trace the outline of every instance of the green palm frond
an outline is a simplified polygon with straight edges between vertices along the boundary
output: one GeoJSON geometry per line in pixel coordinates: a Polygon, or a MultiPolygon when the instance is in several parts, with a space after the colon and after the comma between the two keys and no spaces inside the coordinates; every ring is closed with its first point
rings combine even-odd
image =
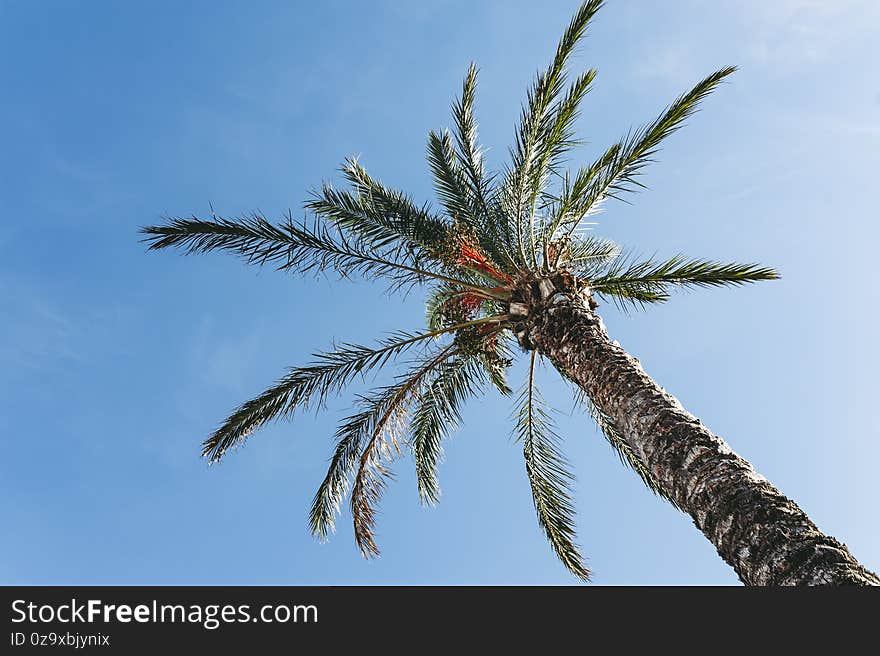
{"type": "MultiPolygon", "coordinates": [[[[482,214],[479,204],[481,201],[474,195],[478,192],[470,185],[449,131],[445,130],[438,134],[432,130],[428,136],[427,158],[434,179],[435,191],[453,222],[457,237],[462,238],[483,250],[493,266],[503,277],[505,271],[513,270],[509,265],[513,262],[495,237],[497,231],[495,227],[494,214],[490,206],[486,214],[482,214]]],[[[477,274],[478,278],[499,281],[499,276],[487,276],[485,271],[479,271],[461,264],[456,274],[464,270],[477,274]]]]}
{"type": "Polygon", "coordinates": [[[559,448],[559,438],[554,431],[553,422],[535,384],[536,353],[532,352],[527,379],[520,396],[516,415],[515,438],[522,442],[527,474],[539,523],[554,550],[567,569],[583,580],[589,580],[590,572],[586,566],[575,542],[574,507],[571,486],[574,479],[559,448]]]}
{"type": "Polygon", "coordinates": [[[572,84],[566,97],[557,104],[550,132],[544,141],[540,160],[535,168],[543,173],[533,181],[530,199],[530,215],[532,219],[531,231],[534,235],[532,245],[533,249],[540,245],[545,269],[550,266],[550,246],[547,238],[549,225],[553,220],[552,216],[539,220],[536,214],[538,198],[543,197],[543,207],[549,205],[548,201],[552,200],[552,195],[545,193],[545,180],[550,172],[556,171],[565,153],[580,143],[574,136],[574,123],[579,114],[579,105],[590,89],[597,72],[592,69],[579,76],[572,84]]]}
{"type": "MultiPolygon", "coordinates": [[[[491,335],[482,337],[476,356],[481,363],[494,387],[504,396],[513,393],[507,382],[506,373],[513,361],[514,355],[510,345],[511,335],[509,331],[495,331],[491,335]]],[[[450,325],[456,322],[456,318],[449,312],[449,305],[469,293],[460,291],[450,286],[440,286],[431,290],[425,305],[426,321],[429,330],[436,330],[450,325]]],[[[498,315],[505,309],[489,299],[483,302],[483,311],[490,315],[498,315]]]]}
{"type": "MultiPolygon", "coordinates": [[[[542,240],[544,244],[548,244],[557,238],[557,234],[562,226],[567,226],[564,236],[557,240],[563,243],[571,237],[577,227],[582,224],[584,218],[590,216],[590,210],[584,210],[580,205],[584,200],[590,187],[600,173],[606,169],[617,157],[620,150],[620,144],[615,144],[589,166],[578,170],[573,178],[567,171],[562,177],[562,186],[558,197],[551,197],[547,195],[545,202],[546,206],[552,209],[551,215],[543,229],[542,240]]],[[[553,269],[559,266],[559,257],[551,259],[549,263],[553,269]]]]}
{"type": "Polygon", "coordinates": [[[374,413],[372,409],[368,408],[345,418],[335,433],[336,443],[327,472],[314,496],[309,514],[309,524],[312,534],[322,541],[326,540],[335,530],[335,520],[341,509],[342,502],[347,492],[349,479],[357,464],[358,456],[363,447],[363,439],[365,428],[373,419],[374,413]]]}
{"type": "Polygon", "coordinates": [[[511,165],[506,174],[503,195],[510,228],[515,234],[522,265],[538,266],[535,245],[534,204],[546,180],[547,166],[564,143],[568,131],[565,127],[573,121],[577,105],[592,81],[592,76],[586,74],[578,79],[558,112],[553,112],[553,104],[564,89],[567,64],[593,17],[603,4],[603,0],[587,0],[580,5],[558,45],[554,58],[548,69],[539,75],[529,90],[511,152],[511,165]]]}
{"type": "Polygon", "coordinates": [[[384,387],[358,398],[357,404],[359,411],[343,419],[336,432],[336,446],[326,475],[315,495],[308,520],[313,534],[324,540],[335,530],[335,518],[340,509],[342,500],[346,494],[349,479],[356,470],[365,442],[379,430],[384,432],[389,423],[388,413],[398,409],[406,400],[407,393],[416,393],[420,382],[427,372],[455,354],[456,346],[452,344],[429,356],[421,359],[408,375],[399,377],[396,384],[384,387]]]}
{"type": "Polygon", "coordinates": [[[450,226],[445,220],[432,214],[427,206],[417,207],[405,193],[385,187],[381,182],[371,177],[355,159],[346,159],[342,168],[343,174],[352,187],[353,192],[338,190],[327,184],[305,204],[306,208],[349,234],[371,249],[384,249],[391,245],[397,248],[388,254],[389,259],[408,262],[417,266],[424,266],[423,261],[442,249],[449,236],[450,226]]]}
{"type": "Polygon", "coordinates": [[[513,391],[509,385],[507,377],[507,372],[514,360],[514,352],[512,346],[513,335],[509,331],[496,331],[493,336],[483,340],[479,354],[479,358],[488,376],[489,380],[499,393],[505,396],[511,395],[513,391]]]}
{"type": "Polygon", "coordinates": [[[562,245],[556,247],[564,250],[560,255],[560,260],[580,276],[589,277],[595,272],[603,270],[621,255],[621,247],[613,241],[609,239],[592,236],[586,238],[572,237],[562,245]]]}
{"type": "Polygon", "coordinates": [[[670,298],[668,293],[665,289],[652,286],[629,285],[617,288],[613,293],[607,292],[596,292],[596,295],[606,300],[610,300],[620,312],[627,313],[633,309],[644,310],[648,305],[666,302],[670,298]]]}
{"type": "Polygon", "coordinates": [[[421,386],[430,373],[451,357],[457,350],[454,343],[426,362],[421,363],[411,372],[398,378],[395,384],[384,388],[370,397],[364,397],[364,403],[372,413],[366,424],[359,427],[368,431],[369,439],[360,456],[354,478],[350,503],[352,513],[355,539],[364,557],[374,557],[380,554],[375,538],[376,511],[390,473],[383,461],[387,460],[393,451],[400,451],[399,443],[407,429],[409,408],[419,397],[421,386]]]}
{"type": "Polygon", "coordinates": [[[427,159],[432,172],[437,196],[452,219],[473,227],[480,226],[475,210],[476,200],[466,178],[449,132],[445,130],[440,133],[432,131],[428,134],[427,159]]]}
{"type": "MultiPolygon", "coordinates": [[[[144,227],[141,231],[151,251],[173,247],[180,248],[187,254],[225,250],[240,256],[249,264],[264,265],[268,263],[276,264],[279,270],[302,274],[334,271],[345,278],[356,275],[370,278],[377,277],[391,280],[394,290],[414,285],[422,285],[432,280],[439,280],[469,288],[485,291],[484,287],[448,276],[428,268],[421,268],[393,260],[394,253],[385,254],[358,241],[346,240],[342,235],[334,235],[325,227],[317,223],[310,226],[303,222],[295,223],[290,215],[280,225],[272,224],[259,214],[232,220],[214,216],[210,221],[197,218],[171,218],[164,225],[144,227]]],[[[421,265],[431,265],[424,260],[421,265]]]]}
{"type": "MultiPolygon", "coordinates": [[[[580,144],[580,140],[575,139],[574,124],[579,115],[580,104],[590,90],[597,74],[596,69],[591,69],[582,73],[572,82],[566,95],[555,107],[552,113],[552,119],[548,133],[542,141],[541,158],[538,164],[538,170],[553,170],[558,166],[563,155],[572,148],[580,144]]],[[[532,189],[532,203],[544,186],[537,183],[532,189]]]]}
{"type": "Polygon", "coordinates": [[[446,306],[450,299],[461,293],[453,287],[447,286],[436,286],[429,291],[425,306],[425,319],[428,330],[437,330],[444,326],[448,321],[446,310],[446,306]]]}
{"type": "Polygon", "coordinates": [[[259,396],[241,405],[229,417],[204,443],[202,453],[211,462],[219,461],[228,450],[242,444],[253,431],[275,418],[288,415],[300,408],[321,407],[329,395],[339,392],[356,378],[384,365],[406,351],[433,338],[472,326],[499,322],[501,317],[488,317],[420,334],[399,332],[379,342],[379,347],[370,347],[344,343],[336,346],[333,351],[316,355],[314,363],[301,367],[294,368],[259,396]]]}
{"type": "Polygon", "coordinates": [[[564,88],[566,80],[566,67],[577,45],[583,37],[593,16],[603,4],[602,0],[590,0],[582,3],[557,46],[556,54],[548,69],[539,75],[528,92],[519,128],[516,135],[512,166],[513,178],[516,182],[515,194],[520,201],[523,210],[532,205],[543,187],[548,167],[562,152],[572,145],[572,128],[580,102],[586,94],[595,76],[595,71],[588,71],[579,76],[570,87],[566,96],[554,105],[564,88]]]}
{"type": "Polygon", "coordinates": [[[442,457],[442,443],[447,436],[457,429],[461,421],[460,409],[467,400],[481,394],[487,379],[478,359],[472,355],[460,354],[437,367],[432,380],[425,386],[413,411],[410,426],[410,442],[414,457],[420,498],[425,504],[436,504],[439,500],[440,493],[436,469],[442,457]]]}
{"type": "Polygon", "coordinates": [[[477,124],[474,113],[477,71],[475,64],[471,63],[463,83],[461,98],[454,102],[452,108],[455,131],[455,142],[460,173],[456,175],[455,187],[464,184],[471,207],[470,217],[475,221],[473,226],[480,246],[502,270],[512,274],[516,269],[516,265],[510,254],[509,244],[506,233],[506,221],[503,214],[498,212],[494,184],[495,175],[486,173],[484,166],[483,151],[478,140],[477,124]]]}
{"type": "MultiPolygon", "coordinates": [[[[520,265],[538,267],[535,244],[534,204],[544,185],[551,153],[559,144],[559,134],[554,132],[554,128],[565,123],[565,119],[553,114],[553,104],[565,86],[565,68],[578,43],[584,35],[593,16],[603,4],[602,0],[588,0],[580,5],[556,48],[556,54],[549,68],[538,76],[533,85],[529,88],[511,153],[511,164],[505,176],[502,198],[507,219],[508,231],[515,234],[520,265]]],[[[570,95],[577,98],[577,93],[573,91],[570,95]]]]}
{"type": "Polygon", "coordinates": [[[477,123],[474,115],[477,69],[475,64],[471,63],[464,81],[461,98],[453,103],[452,113],[455,124],[455,138],[464,178],[469,190],[468,197],[472,199],[474,209],[481,218],[488,214],[488,197],[491,180],[487,179],[484,169],[482,149],[478,142],[477,123]]]}
{"type": "Polygon", "coordinates": [[[644,186],[637,180],[644,167],[652,161],[662,141],[681,128],[685,120],[697,110],[701,101],[713,91],[724,79],[735,71],[736,67],[726,67],[715,72],[701,81],[690,91],[678,97],[661,116],[643,129],[630,134],[603,154],[596,163],[578,174],[575,179],[582,179],[585,184],[572,186],[572,190],[577,192],[575,196],[564,197],[561,204],[566,208],[561,222],[567,235],[573,232],[581,220],[596,209],[607,198],[619,198],[620,194],[636,190],[644,186]]]}
{"type": "Polygon", "coordinates": [[[593,291],[603,297],[609,297],[626,305],[642,306],[647,303],[666,301],[671,287],[705,287],[739,285],[765,280],[774,280],[779,278],[778,272],[771,268],[755,264],[721,263],[705,259],[690,259],[678,255],[662,261],[648,260],[643,261],[621,260],[613,264],[603,275],[593,278],[589,283],[593,291]]]}
{"type": "Polygon", "coordinates": [[[505,305],[490,297],[473,290],[462,290],[448,284],[435,287],[430,290],[425,305],[425,318],[428,330],[437,330],[450,327],[461,323],[466,318],[458,308],[460,303],[467,298],[476,301],[482,301],[481,310],[487,316],[500,316],[506,314],[507,310],[505,305]]]}

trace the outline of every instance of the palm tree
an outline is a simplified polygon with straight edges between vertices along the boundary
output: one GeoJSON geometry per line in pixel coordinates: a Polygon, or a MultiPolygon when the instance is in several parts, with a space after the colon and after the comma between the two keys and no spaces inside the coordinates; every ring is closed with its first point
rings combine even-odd
{"type": "Polygon", "coordinates": [[[880,584],[878,577],[861,566],[841,543],[821,532],[802,511],[644,373],[638,362],[608,337],[597,309],[601,299],[625,309],[665,302],[675,288],[736,285],[779,278],[775,270],[755,264],[724,263],[675,255],[667,259],[641,259],[583,229],[607,199],[620,199],[642,187],[639,176],[666,140],[735,69],[720,69],[674,100],[658,118],[614,144],[589,165],[569,173],[562,159],[577,142],[572,131],[580,104],[594,83],[594,69],[568,80],[567,63],[603,0],[586,0],[574,15],[550,64],[529,89],[507,167],[496,175],[485,172],[473,109],[478,70],[471,64],[453,109],[454,131],[430,132],[426,152],[441,209],[420,204],[371,176],[356,159],[347,159],[341,169],[348,188],[323,185],[305,205],[306,218],[272,223],[259,214],[236,218],[167,218],[163,224],[141,229],[150,249],[179,248],[190,254],[224,249],[249,262],[296,274],[328,272],[385,281],[393,293],[426,287],[427,328],[421,333],[397,332],[372,346],[344,343],[289,371],[267,390],[237,408],[203,444],[203,456],[214,463],[267,422],[322,403],[354,381],[406,356],[407,366],[385,385],[355,399],[353,412],[340,423],[328,472],[313,500],[309,524],[316,537],[327,538],[348,492],[356,540],[365,558],[379,554],[375,539],[376,508],[389,477],[388,463],[406,446],[413,454],[420,498],[429,505],[439,500],[437,469],[444,438],[460,424],[462,404],[491,387],[516,399],[514,435],[522,447],[538,521],[557,556],[572,573],[585,580],[590,576],[576,542],[570,472],[548,407],[534,383],[538,361],[547,360],[572,387],[613,448],[650,489],[687,513],[746,584],[880,584]],[[506,373],[521,352],[527,359],[527,379],[514,396],[506,373]]]}

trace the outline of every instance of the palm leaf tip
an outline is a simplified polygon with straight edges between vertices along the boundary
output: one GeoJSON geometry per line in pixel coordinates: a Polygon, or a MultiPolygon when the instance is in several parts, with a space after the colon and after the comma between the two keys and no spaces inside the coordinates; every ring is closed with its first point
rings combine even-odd
{"type": "Polygon", "coordinates": [[[557,48],[557,52],[554,63],[561,67],[565,65],[566,61],[585,34],[590,22],[604,4],[605,0],[584,0],[572,18],[557,48]]]}
{"type": "Polygon", "coordinates": [[[291,369],[272,386],[256,397],[239,406],[215,432],[204,442],[202,454],[212,462],[219,461],[227,451],[242,444],[257,429],[279,417],[288,416],[298,409],[323,406],[328,397],[341,391],[357,377],[384,366],[410,350],[423,346],[434,338],[476,325],[497,321],[498,317],[491,317],[442,327],[426,333],[412,333],[400,331],[380,340],[376,346],[371,347],[346,343],[340,344],[330,352],[316,354],[312,363],[291,369]]]}
{"type": "Polygon", "coordinates": [[[737,70],[735,66],[728,66],[714,72],[699,82],[688,92],[675,99],[657,119],[638,130],[629,132],[624,138],[610,148],[591,165],[580,170],[575,177],[574,181],[563,193],[560,205],[564,210],[554,221],[550,236],[559,228],[567,235],[571,235],[586,217],[596,213],[608,198],[623,200],[624,194],[638,191],[645,187],[640,178],[645,169],[654,159],[664,141],[682,127],[687,119],[697,111],[702,101],[716,89],[720,83],[737,70]]]}
{"type": "Polygon", "coordinates": [[[395,384],[383,388],[369,397],[362,397],[369,419],[356,429],[368,440],[361,451],[354,477],[350,502],[355,538],[363,556],[369,558],[378,556],[380,552],[375,540],[375,528],[378,505],[391,474],[384,462],[393,451],[399,453],[399,445],[409,425],[411,406],[419,400],[426,379],[459,351],[454,342],[415,365],[410,372],[399,377],[395,384]]]}
{"type": "Polygon", "coordinates": [[[503,193],[507,219],[506,230],[515,235],[520,265],[537,267],[535,206],[538,198],[545,186],[549,171],[562,153],[570,147],[570,129],[577,112],[577,107],[592,82],[593,73],[589,72],[579,77],[571,88],[567,97],[557,103],[566,83],[566,67],[576,47],[585,34],[591,20],[604,3],[600,0],[587,0],[580,5],[559,42],[553,59],[549,67],[539,74],[528,91],[511,152],[512,160],[506,176],[503,193]]]}
{"type": "Polygon", "coordinates": [[[666,301],[672,288],[681,288],[735,286],[780,278],[779,272],[772,268],[757,264],[723,263],[707,259],[691,259],[677,255],[661,261],[652,259],[640,261],[632,258],[623,258],[612,264],[605,272],[589,281],[589,285],[593,291],[601,296],[609,296],[624,309],[628,305],[641,306],[645,304],[666,301]]]}
{"type": "Polygon", "coordinates": [[[340,513],[343,499],[347,491],[350,476],[356,467],[359,453],[366,435],[375,418],[377,411],[375,404],[367,405],[368,397],[361,397],[362,404],[366,406],[359,412],[344,419],[336,432],[337,443],[325,477],[315,494],[309,514],[309,524],[312,534],[320,541],[326,541],[335,530],[335,518],[340,513]]]}
{"type": "Polygon", "coordinates": [[[373,177],[353,158],[347,158],[341,168],[343,175],[351,186],[351,191],[337,190],[327,183],[323,184],[321,190],[312,192],[312,198],[306,202],[305,207],[372,249],[381,249],[403,262],[418,263],[430,260],[428,253],[440,247],[446,238],[449,227],[443,219],[434,215],[427,204],[419,208],[405,193],[387,187],[373,177]]]}
{"type": "Polygon", "coordinates": [[[533,350],[530,362],[528,376],[520,395],[516,415],[515,438],[522,443],[527,475],[539,524],[557,556],[568,570],[583,581],[588,581],[591,573],[582,556],[576,543],[575,513],[572,492],[574,477],[559,447],[560,440],[554,429],[552,419],[535,384],[535,371],[536,357],[533,350]]]}
{"type": "Polygon", "coordinates": [[[437,367],[432,380],[428,380],[413,412],[410,424],[411,446],[415,462],[419,497],[424,505],[434,505],[439,502],[441,492],[437,474],[437,467],[443,456],[442,442],[462,424],[461,408],[466,401],[480,393],[486,382],[486,372],[477,356],[467,354],[460,354],[437,367]]]}

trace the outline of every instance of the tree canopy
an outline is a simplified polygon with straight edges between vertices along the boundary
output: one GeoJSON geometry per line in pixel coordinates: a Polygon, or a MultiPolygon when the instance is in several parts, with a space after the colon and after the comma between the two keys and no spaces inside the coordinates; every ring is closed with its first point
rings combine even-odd
{"type": "MultiPolygon", "coordinates": [[[[672,102],[655,120],[628,132],[589,164],[570,170],[565,158],[578,143],[574,131],[581,104],[594,85],[597,71],[569,72],[570,59],[604,0],[583,1],[563,34],[549,68],[539,73],[528,90],[507,163],[501,171],[486,172],[474,112],[478,70],[473,64],[467,71],[460,95],[452,104],[453,130],[428,133],[427,156],[439,205],[419,204],[404,192],[384,185],[354,159],[346,159],[341,167],[344,189],[325,182],[305,204],[305,217],[272,222],[260,214],[231,218],[168,217],[162,224],[141,229],[150,249],[178,248],[187,254],[226,250],[257,266],[270,265],[289,274],[334,274],[383,281],[393,294],[424,287],[426,295],[426,330],[420,333],[397,332],[370,346],[345,342],[290,370],[263,393],[239,406],[203,444],[203,456],[215,463],[266,423],[306,408],[318,408],[353,382],[393,363],[403,365],[390,382],[356,398],[350,414],[339,425],[329,469],[314,498],[309,517],[312,532],[323,540],[332,532],[344,498],[349,494],[356,541],[365,557],[379,554],[375,538],[376,508],[388,480],[390,461],[405,447],[413,456],[421,500],[432,505],[441,496],[437,473],[444,439],[459,426],[464,402],[493,388],[515,402],[513,435],[521,445],[539,523],[559,559],[574,575],[586,579],[590,574],[577,544],[570,472],[549,406],[536,385],[537,352],[519,348],[512,328],[517,311],[517,289],[554,275],[587,298],[607,300],[626,310],[664,302],[675,288],[735,285],[778,278],[776,271],[756,264],[724,263],[677,254],[665,259],[644,259],[591,232],[591,221],[609,199],[622,200],[643,187],[640,177],[663,143],[735,69],[731,66],[712,73],[672,102]],[[512,363],[525,350],[527,375],[515,394],[506,376],[512,363]]],[[[578,394],[622,459],[656,492],[652,476],[588,399],[578,394]]]]}

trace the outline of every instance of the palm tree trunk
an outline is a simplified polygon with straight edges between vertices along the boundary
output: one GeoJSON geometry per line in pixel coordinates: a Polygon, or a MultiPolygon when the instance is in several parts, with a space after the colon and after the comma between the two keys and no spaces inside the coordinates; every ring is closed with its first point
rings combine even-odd
{"type": "Polygon", "coordinates": [[[822,533],[798,506],[757,473],[751,465],[733,451],[645,373],[638,361],[609,339],[601,318],[592,311],[589,296],[557,291],[546,280],[534,288],[532,310],[515,329],[522,346],[542,353],[587,393],[598,409],[609,417],[632,450],[650,469],[664,493],[693,518],[694,522],[746,585],[880,585],[879,577],[859,564],[842,543],[822,533]]]}

